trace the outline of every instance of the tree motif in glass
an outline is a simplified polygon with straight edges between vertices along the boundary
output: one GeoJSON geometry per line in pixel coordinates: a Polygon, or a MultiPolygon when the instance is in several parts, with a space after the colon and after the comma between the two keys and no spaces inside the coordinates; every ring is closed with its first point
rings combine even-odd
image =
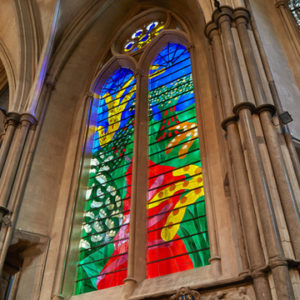
{"type": "Polygon", "coordinates": [[[149,76],[149,158],[148,201],[147,205],[148,213],[147,275],[149,278],[168,274],[206,265],[210,256],[204,197],[202,174],[197,125],[190,57],[189,53],[185,47],[179,44],[169,43],[160,53],[151,65],[149,76]]]}
{"type": "Polygon", "coordinates": [[[131,190],[131,169],[133,149],[134,116],[135,108],[136,81],[132,71],[121,67],[109,77],[100,91],[94,93],[94,102],[89,130],[94,129],[95,133],[89,142],[92,146],[91,151],[92,158],[90,161],[89,176],[84,209],[84,217],[81,234],[80,251],[77,267],[77,278],[74,293],[78,294],[122,284],[127,274],[127,268],[130,202],[131,190]]]}

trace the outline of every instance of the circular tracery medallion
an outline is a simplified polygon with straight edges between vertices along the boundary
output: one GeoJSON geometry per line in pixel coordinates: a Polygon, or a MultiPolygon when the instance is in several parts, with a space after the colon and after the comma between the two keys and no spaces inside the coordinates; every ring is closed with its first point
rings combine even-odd
{"type": "Polygon", "coordinates": [[[133,52],[134,52],[140,49],[145,45],[151,42],[153,39],[155,37],[162,31],[165,25],[163,21],[153,21],[146,24],[142,27],[136,30],[131,36],[125,43],[123,51],[126,53],[133,52]]]}

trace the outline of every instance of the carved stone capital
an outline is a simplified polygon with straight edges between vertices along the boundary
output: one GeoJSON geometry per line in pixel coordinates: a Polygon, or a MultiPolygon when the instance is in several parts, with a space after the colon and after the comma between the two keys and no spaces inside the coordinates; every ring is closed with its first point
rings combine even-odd
{"type": "Polygon", "coordinates": [[[37,121],[35,117],[35,116],[32,115],[28,113],[23,113],[20,118],[20,122],[30,122],[28,123],[33,124],[37,123],[37,121]]]}
{"type": "Polygon", "coordinates": [[[256,108],[254,104],[250,102],[246,101],[244,102],[242,102],[238,104],[233,107],[233,113],[237,116],[238,116],[239,111],[243,109],[246,109],[250,110],[251,113],[254,113],[256,110],[256,108]]]}
{"type": "Polygon", "coordinates": [[[232,19],[233,9],[231,7],[227,6],[221,6],[221,10],[215,10],[212,17],[215,22],[215,23],[219,24],[226,21],[231,23],[232,19]]]}
{"type": "Polygon", "coordinates": [[[206,24],[204,32],[206,36],[209,40],[212,40],[214,35],[219,34],[218,30],[218,26],[217,25],[214,21],[211,21],[206,24]]]}
{"type": "Polygon", "coordinates": [[[243,23],[248,24],[250,20],[250,12],[245,8],[242,7],[235,9],[233,13],[233,18],[235,21],[243,23]]]}
{"type": "Polygon", "coordinates": [[[35,127],[37,125],[37,121],[35,117],[32,115],[28,113],[23,113],[20,118],[20,121],[21,127],[35,127]]]}
{"type": "Polygon", "coordinates": [[[268,111],[270,112],[272,116],[276,113],[276,107],[274,105],[270,104],[264,104],[257,106],[256,111],[258,114],[263,111],[268,111]]]}
{"type": "Polygon", "coordinates": [[[175,294],[170,297],[170,300],[200,300],[200,293],[187,287],[183,287],[179,289],[176,294],[175,294]]]}
{"type": "Polygon", "coordinates": [[[7,112],[6,126],[13,126],[17,127],[18,124],[20,119],[20,114],[15,112],[9,112],[8,114],[7,112]]]}
{"type": "Polygon", "coordinates": [[[227,126],[232,123],[236,123],[236,122],[238,119],[239,118],[235,115],[225,118],[222,122],[221,125],[223,129],[224,130],[226,131],[227,130],[227,126]]]}
{"type": "Polygon", "coordinates": [[[269,260],[269,265],[271,269],[275,269],[276,267],[283,266],[287,266],[288,264],[287,260],[285,258],[279,257],[274,257],[269,260]]]}

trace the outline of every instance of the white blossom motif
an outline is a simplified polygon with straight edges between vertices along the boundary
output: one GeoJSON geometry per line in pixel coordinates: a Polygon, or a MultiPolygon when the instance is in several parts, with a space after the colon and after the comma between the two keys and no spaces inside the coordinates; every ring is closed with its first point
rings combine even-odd
{"type": "Polygon", "coordinates": [[[80,244],[80,248],[87,249],[91,248],[90,243],[83,239],[81,239],[80,244]]]}

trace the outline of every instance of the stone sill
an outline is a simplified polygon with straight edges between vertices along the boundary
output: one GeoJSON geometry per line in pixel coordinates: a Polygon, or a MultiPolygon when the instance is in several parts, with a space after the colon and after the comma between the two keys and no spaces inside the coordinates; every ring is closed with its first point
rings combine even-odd
{"type": "MultiPolygon", "coordinates": [[[[143,280],[136,288],[133,293],[128,299],[133,300],[144,299],[148,297],[152,297],[164,295],[170,295],[174,293],[181,287],[189,287],[196,288],[194,287],[215,283],[216,279],[213,275],[211,266],[210,265],[199,268],[185,271],[171,274],[154,278],[148,279],[143,280]]],[[[89,300],[94,298],[98,300],[117,299],[123,299],[123,284],[122,286],[118,286],[88,293],[74,296],[71,297],[70,300],[89,300]]],[[[222,277],[217,279],[219,280],[226,279],[222,277]]]]}

